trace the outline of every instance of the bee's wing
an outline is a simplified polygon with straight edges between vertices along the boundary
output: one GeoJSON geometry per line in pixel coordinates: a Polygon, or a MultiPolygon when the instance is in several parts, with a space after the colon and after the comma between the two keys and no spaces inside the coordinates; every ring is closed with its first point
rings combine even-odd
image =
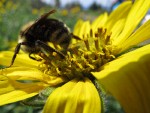
{"type": "Polygon", "coordinates": [[[40,18],[35,22],[38,22],[45,19],[51,14],[56,12],[56,10],[52,10],[42,15],[41,18],[40,18]]]}
{"type": "Polygon", "coordinates": [[[35,25],[37,23],[41,22],[47,18],[48,18],[49,15],[56,12],[56,10],[52,10],[42,15],[41,16],[41,17],[37,19],[33,25],[31,27],[35,25]]]}
{"type": "Polygon", "coordinates": [[[41,22],[45,19],[51,14],[56,12],[56,9],[55,11],[54,9],[44,14],[39,18],[30,26],[23,32],[26,32],[31,28],[37,24],[41,22]]]}
{"type": "Polygon", "coordinates": [[[45,19],[51,14],[56,12],[56,10],[52,10],[48,12],[40,16],[42,17],[38,18],[32,26],[33,26],[37,23],[38,23],[43,20],[45,19]]]}

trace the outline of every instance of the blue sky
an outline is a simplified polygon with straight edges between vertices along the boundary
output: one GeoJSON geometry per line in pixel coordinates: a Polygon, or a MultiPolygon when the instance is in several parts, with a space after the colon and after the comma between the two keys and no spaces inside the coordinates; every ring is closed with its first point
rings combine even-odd
{"type": "MultiPolygon", "coordinates": [[[[74,2],[79,2],[84,8],[88,8],[93,2],[97,2],[95,3],[100,4],[104,7],[109,8],[114,1],[117,1],[115,0],[60,0],[62,6],[63,8],[66,4],[74,2]]],[[[41,1],[45,1],[50,4],[54,4],[54,1],[56,0],[43,0],[41,1]]]]}

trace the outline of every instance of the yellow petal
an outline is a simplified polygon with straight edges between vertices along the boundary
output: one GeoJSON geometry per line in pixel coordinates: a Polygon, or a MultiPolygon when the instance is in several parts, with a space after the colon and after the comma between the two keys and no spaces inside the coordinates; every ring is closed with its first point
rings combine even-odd
{"type": "MultiPolygon", "coordinates": [[[[16,58],[13,66],[29,66],[27,67],[31,66],[29,67],[34,67],[38,65],[38,62],[29,58],[28,54],[18,54],[16,58]]],[[[0,65],[2,65],[9,66],[11,62],[11,60],[13,56],[14,52],[12,51],[2,51],[4,52],[0,52],[0,65]]]]}
{"type": "Polygon", "coordinates": [[[13,80],[36,80],[43,81],[43,75],[44,73],[39,70],[35,68],[27,67],[9,67],[11,68],[6,68],[2,70],[0,70],[0,74],[3,75],[8,75],[6,76],[13,80]]]}
{"type": "Polygon", "coordinates": [[[121,19],[117,21],[114,25],[111,30],[112,33],[111,38],[112,42],[114,40],[116,40],[116,39],[121,32],[123,28],[125,23],[125,19],[121,19]]]}
{"type": "Polygon", "coordinates": [[[0,94],[3,94],[14,90],[14,88],[9,82],[9,80],[6,76],[0,75],[0,94]]]}
{"type": "Polygon", "coordinates": [[[140,48],[134,51],[128,53],[121,56],[115,60],[111,62],[110,62],[102,67],[100,72],[96,72],[92,74],[105,86],[106,90],[107,89],[118,99],[127,113],[150,113],[149,104],[150,106],[150,89],[149,91],[150,83],[150,75],[149,77],[150,69],[150,45],[147,45],[147,46],[140,48]]]}
{"type": "Polygon", "coordinates": [[[128,48],[138,44],[148,39],[150,39],[150,31],[149,33],[150,27],[150,20],[148,21],[138,29],[137,30],[136,32],[131,35],[128,39],[126,39],[124,43],[119,46],[121,48],[122,48],[120,52],[124,51],[124,50],[128,49],[128,48]]]}
{"type": "Polygon", "coordinates": [[[97,31],[97,28],[99,28],[103,27],[106,21],[107,21],[108,15],[109,14],[105,13],[103,14],[102,14],[93,21],[91,25],[92,30],[97,31]]]}
{"type": "Polygon", "coordinates": [[[112,12],[107,20],[107,21],[105,25],[106,28],[111,31],[111,29],[115,23],[116,22],[121,19],[126,18],[127,15],[132,5],[131,1],[127,1],[125,2],[120,5],[119,6],[119,7],[112,12]]]}
{"type": "Polygon", "coordinates": [[[148,10],[149,9],[150,1],[150,0],[143,0],[145,1],[141,0],[136,0],[133,5],[129,13],[126,21],[125,26],[122,33],[121,34],[117,39],[114,44],[117,45],[124,43],[124,42],[131,34],[137,26],[148,10]]]}
{"type": "Polygon", "coordinates": [[[49,97],[44,107],[44,113],[50,113],[48,112],[57,113],[100,113],[101,109],[100,107],[101,105],[99,96],[97,91],[95,87],[91,81],[88,79],[86,77],[84,81],[83,81],[75,79],[56,89],[49,97]]]}
{"type": "Polygon", "coordinates": [[[2,76],[1,74],[0,79],[0,96],[1,100],[0,101],[0,105],[2,105],[15,102],[26,99],[27,98],[32,97],[38,94],[38,92],[46,87],[46,85],[42,83],[20,83],[7,78],[6,76],[2,76]]]}
{"type": "Polygon", "coordinates": [[[79,21],[75,26],[74,34],[80,37],[81,38],[83,38],[83,35],[88,36],[86,35],[90,33],[90,23],[91,22],[87,21],[82,22],[84,21],[79,21]],[[77,29],[78,29],[78,30],[77,31],[77,29]]]}
{"type": "Polygon", "coordinates": [[[80,20],[77,21],[74,27],[74,29],[73,34],[79,36],[80,30],[80,25],[81,27],[84,21],[80,19],[80,20]]]}
{"type": "Polygon", "coordinates": [[[7,77],[13,80],[34,80],[49,84],[50,86],[54,86],[59,84],[65,81],[65,79],[63,79],[63,77],[52,76],[45,74],[41,71],[36,68],[26,67],[9,67],[11,68],[6,68],[2,70],[0,70],[0,75],[7,75],[7,77]]]}

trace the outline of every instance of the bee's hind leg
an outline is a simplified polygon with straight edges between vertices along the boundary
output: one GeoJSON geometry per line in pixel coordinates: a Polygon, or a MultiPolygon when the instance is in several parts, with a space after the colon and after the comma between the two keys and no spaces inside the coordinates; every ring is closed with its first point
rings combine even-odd
{"type": "Polygon", "coordinates": [[[48,56],[47,54],[49,53],[56,52],[61,58],[65,58],[65,55],[61,52],[49,46],[45,43],[39,40],[38,39],[35,43],[36,46],[39,47],[42,53],[48,56]]]}

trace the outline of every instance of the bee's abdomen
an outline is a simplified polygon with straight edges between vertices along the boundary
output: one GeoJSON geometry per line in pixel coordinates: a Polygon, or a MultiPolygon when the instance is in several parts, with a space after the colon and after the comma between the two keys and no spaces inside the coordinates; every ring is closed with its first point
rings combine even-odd
{"type": "Polygon", "coordinates": [[[43,25],[44,26],[45,26],[43,34],[44,37],[41,37],[41,41],[42,40],[46,41],[44,42],[48,41],[46,42],[51,42],[57,44],[58,44],[63,47],[66,48],[67,48],[71,39],[71,37],[69,29],[63,22],[53,19],[47,19],[43,25]]]}

